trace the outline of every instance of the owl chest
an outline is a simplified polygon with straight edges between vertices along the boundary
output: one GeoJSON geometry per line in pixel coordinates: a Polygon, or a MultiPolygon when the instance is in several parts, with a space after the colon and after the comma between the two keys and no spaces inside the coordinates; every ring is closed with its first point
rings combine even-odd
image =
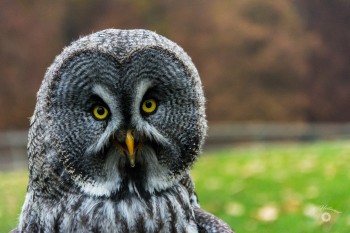
{"type": "MultiPolygon", "coordinates": [[[[93,198],[86,198],[76,197],[66,200],[56,207],[40,205],[41,213],[38,219],[34,220],[37,224],[39,221],[41,225],[37,225],[35,230],[46,232],[47,229],[54,229],[49,232],[133,232],[198,232],[191,206],[188,200],[180,195],[165,195],[161,196],[157,196],[144,200],[135,197],[118,201],[106,200],[101,200],[93,198]]],[[[29,223],[25,226],[33,226],[33,223],[29,223]]],[[[27,220],[34,219],[31,215],[27,220]]]]}

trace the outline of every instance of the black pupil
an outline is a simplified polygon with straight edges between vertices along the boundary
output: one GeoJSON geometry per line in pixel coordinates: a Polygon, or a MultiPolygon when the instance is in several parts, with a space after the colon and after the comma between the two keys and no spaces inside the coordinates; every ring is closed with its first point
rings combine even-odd
{"type": "Polygon", "coordinates": [[[97,109],[97,113],[100,115],[104,115],[105,111],[105,109],[101,106],[100,105],[97,109]]]}
{"type": "Polygon", "coordinates": [[[145,105],[147,108],[151,108],[153,104],[152,103],[151,101],[146,101],[145,105]]]}

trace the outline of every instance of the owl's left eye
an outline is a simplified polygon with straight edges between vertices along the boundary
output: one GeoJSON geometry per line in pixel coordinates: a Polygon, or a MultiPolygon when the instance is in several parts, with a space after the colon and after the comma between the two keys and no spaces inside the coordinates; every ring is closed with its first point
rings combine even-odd
{"type": "Polygon", "coordinates": [[[104,120],[109,116],[109,112],[107,108],[101,105],[95,105],[92,109],[92,114],[96,120],[104,120]]]}

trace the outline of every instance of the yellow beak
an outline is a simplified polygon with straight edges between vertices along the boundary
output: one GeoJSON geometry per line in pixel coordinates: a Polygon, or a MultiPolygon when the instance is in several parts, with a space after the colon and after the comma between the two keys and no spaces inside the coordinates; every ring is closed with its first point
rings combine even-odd
{"type": "Polygon", "coordinates": [[[131,167],[135,167],[135,161],[134,144],[134,137],[132,135],[131,130],[128,130],[126,135],[125,142],[126,145],[129,153],[127,154],[129,155],[127,155],[130,162],[131,167]]]}

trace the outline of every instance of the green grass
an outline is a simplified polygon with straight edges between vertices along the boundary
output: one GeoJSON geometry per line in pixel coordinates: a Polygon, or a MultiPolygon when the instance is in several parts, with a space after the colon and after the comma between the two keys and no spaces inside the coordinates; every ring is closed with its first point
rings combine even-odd
{"type": "Polygon", "coordinates": [[[13,172],[1,173],[0,171],[0,232],[4,232],[4,233],[8,232],[14,228],[17,224],[17,222],[25,196],[27,185],[27,172],[21,171],[13,172]]]}
{"type": "MultiPolygon", "coordinates": [[[[334,142],[320,142],[307,144],[259,145],[222,150],[207,153],[201,157],[193,169],[192,174],[195,180],[197,193],[202,207],[228,222],[238,233],[248,232],[271,233],[277,232],[300,233],[336,233],[349,232],[350,226],[350,142],[344,141],[336,141],[334,142]],[[327,222],[322,221],[322,217],[330,220],[327,222]],[[333,210],[322,209],[324,206],[333,210]]],[[[0,232],[7,232],[15,226],[23,203],[27,180],[27,172],[13,172],[9,173],[0,173],[0,232]]]]}
{"type": "Polygon", "coordinates": [[[321,142],[310,144],[257,146],[209,153],[213,156],[202,157],[195,167],[192,173],[196,183],[196,189],[202,207],[220,217],[228,223],[238,232],[250,232],[269,233],[273,232],[304,233],[334,233],[349,232],[350,226],[350,142],[321,142]],[[323,207],[333,209],[327,211],[323,207]],[[322,218],[329,221],[325,222],[322,218]]]}

